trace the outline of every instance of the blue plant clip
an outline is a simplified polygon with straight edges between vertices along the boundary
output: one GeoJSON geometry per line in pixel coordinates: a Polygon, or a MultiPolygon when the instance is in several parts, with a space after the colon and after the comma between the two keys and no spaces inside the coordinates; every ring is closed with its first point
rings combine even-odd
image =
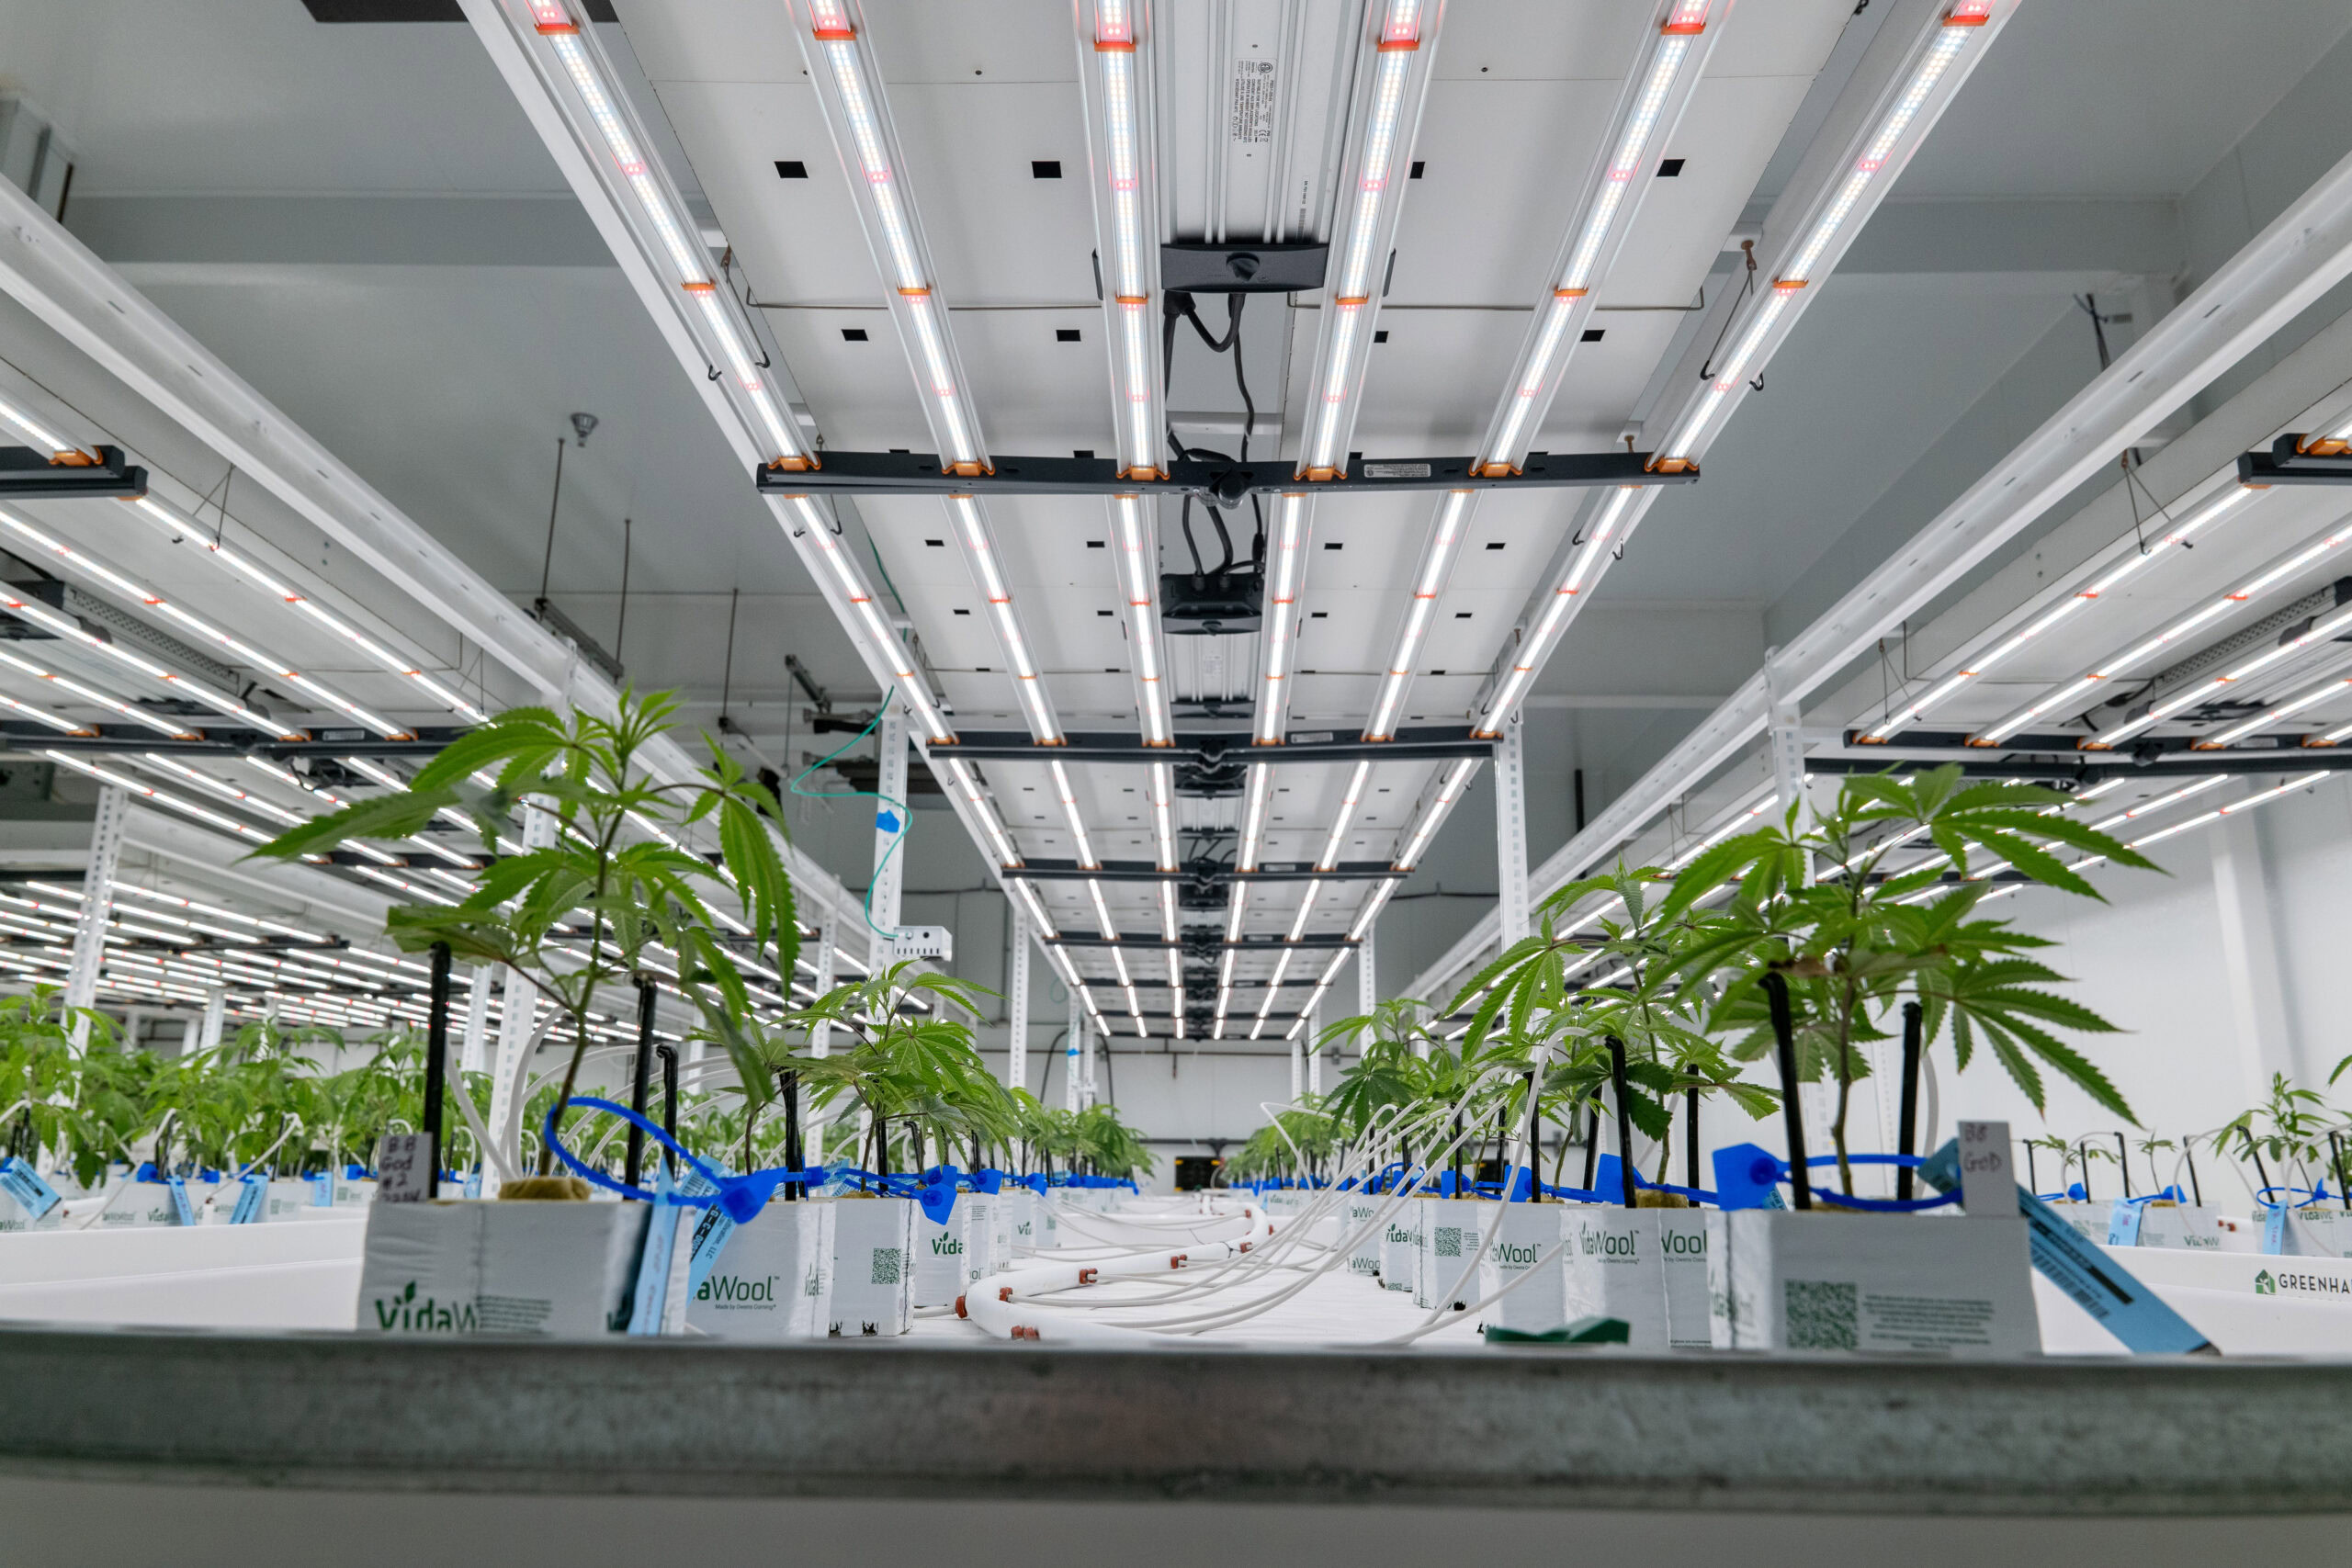
{"type": "Polygon", "coordinates": [[[1751,1143],[1719,1148],[1712,1155],[1719,1204],[1724,1211],[1777,1207],[1777,1189],[1788,1168],[1768,1151],[1751,1143]]]}

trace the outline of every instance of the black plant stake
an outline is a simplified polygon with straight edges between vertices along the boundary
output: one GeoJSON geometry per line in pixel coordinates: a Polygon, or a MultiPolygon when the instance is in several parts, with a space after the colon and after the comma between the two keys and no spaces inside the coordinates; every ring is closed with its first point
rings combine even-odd
{"type": "Polygon", "coordinates": [[[1636,1207],[1636,1190],[1630,1135],[1631,1129],[1627,1096],[1626,1055],[1623,1041],[1614,1036],[1608,1036],[1606,1042],[1611,1057],[1623,1203],[1628,1210],[1636,1207]]]}
{"type": "MultiPolygon", "coordinates": [[[[664,1132],[675,1141],[678,1096],[678,1059],[675,1048],[666,1044],[655,1046],[655,1054],[662,1064],[664,1103],[662,1122],[664,1132]]],[[[663,1155],[665,1167],[674,1178],[676,1171],[675,1157],[665,1148],[663,1155]]]]}
{"type": "MultiPolygon", "coordinates": [[[[631,1109],[642,1118],[649,1106],[652,1039],[657,993],[653,981],[642,976],[636,981],[639,990],[638,1037],[632,1084],[631,1109]]],[[[642,1179],[645,1134],[642,1126],[631,1123],[626,1146],[625,1182],[634,1188],[642,1179]]]]}
{"type": "Polygon", "coordinates": [[[437,1198],[443,1144],[443,1126],[451,979],[452,949],[446,943],[435,943],[431,949],[430,1005],[423,1104],[421,1119],[428,1145],[427,1198],[437,1198]]]}
{"type": "Polygon", "coordinates": [[[1799,1100],[1800,1084],[1787,980],[1779,972],[1768,972],[1762,978],[1777,1047],[1777,1058],[1782,1089],[1784,1125],[1788,1147],[1793,1208],[1809,1212],[1812,1204],[1802,1111],[1799,1100]]]}
{"type": "MultiPolygon", "coordinates": [[[[1904,1028],[1898,1142],[1898,1155],[1909,1156],[1917,1154],[1917,1095],[1922,1050],[1922,1006],[1917,1002],[1907,1002],[1903,1007],[1904,1028]]],[[[1914,1168],[1907,1165],[1898,1168],[1897,1196],[1900,1201],[1911,1201],[1914,1191],[1914,1168]]],[[[2031,1181],[2030,1153],[2029,1149],[2030,1178],[2031,1181]]]]}

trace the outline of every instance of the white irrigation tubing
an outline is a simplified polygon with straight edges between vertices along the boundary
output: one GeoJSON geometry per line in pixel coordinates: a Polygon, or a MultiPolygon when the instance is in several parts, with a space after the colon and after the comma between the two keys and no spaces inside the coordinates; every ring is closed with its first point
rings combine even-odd
{"type": "Polygon", "coordinates": [[[232,1184],[241,1184],[243,1179],[268,1159],[302,1124],[299,1117],[288,1115],[287,1122],[277,1138],[259,1156],[245,1165],[235,1176],[217,1184],[214,1191],[206,1198],[204,1206],[209,1210],[216,1204],[221,1193],[228,1190],[232,1184]]]}
{"type": "MultiPolygon", "coordinates": [[[[1365,1224],[1289,1285],[1251,1301],[1203,1313],[1116,1325],[1125,1331],[1144,1332],[1149,1343],[1148,1330],[1178,1330],[1186,1337],[1250,1320],[1293,1298],[1344,1260],[1356,1244],[1381,1226],[1396,1207],[1419,1190],[1420,1178],[1413,1178],[1410,1187],[1400,1184],[1400,1190],[1365,1224]]],[[[992,1309],[1004,1304],[1003,1301],[989,1303],[990,1311],[976,1321],[993,1332],[1000,1326],[1012,1337],[1040,1337],[1038,1323],[1017,1324],[992,1309]],[[1014,1336],[1013,1329],[1028,1330],[1014,1336]]],[[[1189,1288],[1139,1302],[1132,1298],[1094,1303],[1068,1303],[1069,1308],[1096,1311],[1168,1304],[1174,1295],[1201,1293],[1189,1288]]],[[[1432,1157],[1431,1165],[1447,1158],[1472,1136],[1484,1136],[1489,1123],[1499,1114],[1499,1109],[1457,1133],[1454,1140],[1432,1157]]],[[[1254,1260],[1241,1271],[1246,1275],[1265,1272],[1270,1260],[1254,1260]]],[[[1308,1216],[1301,1215],[1287,1227],[1293,1234],[1304,1234],[1308,1216]]],[[[1240,1280],[1220,1281],[1219,1292],[1231,1291],[1240,1280]]],[[[1450,1106],[1432,1112],[1440,1117],[1453,1113],[1450,1106]]],[[[1178,1258],[1170,1267],[1183,1268],[1190,1259],[1178,1258]]],[[[1484,1077],[1471,1089],[1473,1096],[1487,1081],[1484,1077]]],[[[1113,1326],[1097,1321],[1097,1327],[1113,1326]]]]}

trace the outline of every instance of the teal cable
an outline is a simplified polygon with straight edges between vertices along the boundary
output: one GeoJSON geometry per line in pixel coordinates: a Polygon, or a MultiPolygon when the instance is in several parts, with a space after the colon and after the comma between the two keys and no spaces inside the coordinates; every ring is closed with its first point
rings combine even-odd
{"type": "Polygon", "coordinates": [[[807,798],[843,798],[872,797],[896,808],[899,815],[893,826],[896,835],[876,867],[865,894],[862,913],[870,931],[887,940],[895,940],[898,932],[876,926],[872,918],[871,908],[874,887],[879,882],[889,861],[911,831],[910,809],[902,802],[873,791],[811,791],[801,788],[801,782],[871,735],[886,714],[888,705],[887,699],[877,709],[873,719],[849,741],[810,765],[788,783],[789,794],[807,798]]]}

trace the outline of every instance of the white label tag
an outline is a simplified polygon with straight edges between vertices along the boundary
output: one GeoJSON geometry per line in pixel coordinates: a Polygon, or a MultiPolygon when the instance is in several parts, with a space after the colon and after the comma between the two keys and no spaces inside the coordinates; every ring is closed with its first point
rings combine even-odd
{"type": "Polygon", "coordinates": [[[379,1145],[377,1158],[377,1201],[390,1203],[424,1201],[428,1196],[432,1139],[422,1132],[387,1133],[379,1145]]]}
{"type": "Polygon", "coordinates": [[[2018,1211],[2012,1165],[2009,1125],[2005,1122],[1963,1121],[1958,1123],[1958,1150],[1962,1181],[1962,1210],[1973,1217],[2014,1218],[2018,1211]]]}

